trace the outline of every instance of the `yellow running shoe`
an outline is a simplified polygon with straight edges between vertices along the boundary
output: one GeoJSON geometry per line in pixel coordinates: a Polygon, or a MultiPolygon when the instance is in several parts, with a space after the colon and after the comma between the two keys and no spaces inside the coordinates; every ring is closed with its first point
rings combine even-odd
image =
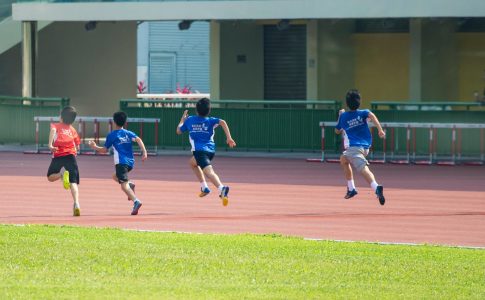
{"type": "Polygon", "coordinates": [[[219,197],[221,198],[223,206],[227,206],[228,204],[229,199],[228,198],[229,188],[228,186],[224,186],[222,189],[222,190],[219,197]]]}
{"type": "Polygon", "coordinates": [[[69,175],[69,171],[65,170],[67,171],[64,171],[63,176],[63,186],[66,190],[70,189],[69,175]]]}
{"type": "Polygon", "coordinates": [[[205,188],[201,188],[201,190],[199,194],[199,197],[203,197],[207,195],[211,192],[209,188],[207,187],[205,188]]]}
{"type": "Polygon", "coordinates": [[[80,216],[80,209],[79,205],[75,203],[73,209],[73,216],[80,216]]]}

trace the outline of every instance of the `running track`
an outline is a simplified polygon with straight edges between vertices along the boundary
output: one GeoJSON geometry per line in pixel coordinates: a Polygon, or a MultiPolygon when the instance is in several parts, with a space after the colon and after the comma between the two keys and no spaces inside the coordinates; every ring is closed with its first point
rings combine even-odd
{"type": "Polygon", "coordinates": [[[371,166],[379,182],[384,185],[387,203],[382,207],[360,176],[355,179],[360,193],[350,200],[342,199],[346,188],[339,165],[313,163],[292,159],[216,157],[214,166],[224,182],[231,186],[229,206],[223,207],[215,191],[204,198],[197,197],[199,186],[187,164],[188,156],[165,156],[151,157],[144,163],[138,160],[131,177],[137,184],[137,194],[144,204],[138,216],[130,216],[131,206],[117,184],[110,179],[113,168],[112,157],[94,156],[82,156],[78,158],[81,177],[80,193],[82,217],[72,217],[72,202],[70,193],[62,188],[60,182],[48,183],[45,174],[51,158],[47,155],[31,155],[3,152],[0,156],[0,183],[2,194],[0,198],[0,224],[66,224],[84,226],[101,226],[131,229],[207,233],[274,233],[318,239],[440,244],[485,247],[485,167],[466,167],[375,165],[371,166]]]}

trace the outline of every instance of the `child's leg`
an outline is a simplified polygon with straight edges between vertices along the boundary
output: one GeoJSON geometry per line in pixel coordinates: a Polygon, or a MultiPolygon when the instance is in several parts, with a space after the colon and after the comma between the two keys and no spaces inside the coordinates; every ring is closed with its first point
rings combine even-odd
{"type": "Polygon", "coordinates": [[[137,199],[135,194],[131,188],[130,189],[129,182],[127,181],[125,182],[121,182],[120,185],[121,188],[124,193],[128,196],[129,200],[134,201],[137,199]]]}
{"type": "Polygon", "coordinates": [[[62,176],[62,174],[60,173],[56,173],[52,174],[47,177],[48,179],[48,181],[53,182],[59,180],[62,176]]]}
{"type": "Polygon", "coordinates": [[[117,178],[116,173],[113,173],[112,175],[112,179],[117,183],[119,183],[118,176],[117,178]]]}
{"type": "Polygon", "coordinates": [[[210,180],[218,189],[220,193],[219,197],[223,200],[222,201],[223,206],[227,206],[228,204],[228,198],[229,188],[228,186],[224,186],[221,182],[218,175],[215,173],[211,165],[209,165],[202,169],[204,173],[210,180]]]}
{"type": "Polygon", "coordinates": [[[345,177],[348,180],[353,180],[353,174],[352,169],[350,165],[350,163],[344,155],[341,155],[340,158],[340,163],[343,169],[345,177]]]}
{"type": "Polygon", "coordinates": [[[53,182],[59,180],[61,177],[62,179],[62,174],[60,172],[63,166],[62,162],[62,158],[53,158],[49,166],[47,174],[47,178],[49,182],[53,182]]]}
{"type": "Polygon", "coordinates": [[[128,174],[131,170],[131,167],[127,165],[121,164],[116,164],[115,167],[116,173],[112,175],[113,180],[114,180],[119,183],[122,191],[128,196],[128,200],[134,201],[138,199],[137,198],[134,192],[130,186],[130,183],[128,178],[128,174]]]}
{"type": "Polygon", "coordinates": [[[381,205],[385,205],[385,198],[383,192],[383,186],[379,185],[376,181],[374,175],[366,165],[362,170],[361,172],[364,177],[366,180],[371,186],[378,198],[381,205]]]}
{"type": "Polygon", "coordinates": [[[371,187],[375,192],[378,185],[378,183],[376,182],[374,174],[372,173],[368,167],[369,166],[366,166],[362,169],[361,173],[365,179],[371,186],[371,187]]]}
{"type": "Polygon", "coordinates": [[[78,184],[76,183],[71,183],[71,194],[73,198],[74,203],[79,205],[79,197],[78,184]]]}
{"type": "Polygon", "coordinates": [[[76,159],[74,155],[70,155],[65,157],[65,162],[64,167],[69,173],[69,185],[74,204],[73,213],[74,216],[80,216],[79,193],[78,185],[80,181],[79,176],[79,171],[76,159]]]}
{"type": "MultiPolygon", "coordinates": [[[[355,190],[354,175],[352,171],[352,167],[350,166],[350,162],[345,155],[341,155],[340,158],[340,165],[344,171],[345,179],[347,179],[347,190],[351,192],[355,190]]],[[[348,199],[356,195],[346,195],[345,198],[348,199]]]]}
{"type": "Polygon", "coordinates": [[[198,165],[194,157],[193,157],[189,160],[189,164],[194,173],[201,184],[202,189],[203,188],[207,187],[206,179],[205,178],[204,174],[201,169],[198,165]]]}
{"type": "Polygon", "coordinates": [[[216,187],[220,190],[222,189],[223,185],[220,180],[218,176],[214,171],[211,165],[207,165],[203,170],[203,172],[216,187]]]}

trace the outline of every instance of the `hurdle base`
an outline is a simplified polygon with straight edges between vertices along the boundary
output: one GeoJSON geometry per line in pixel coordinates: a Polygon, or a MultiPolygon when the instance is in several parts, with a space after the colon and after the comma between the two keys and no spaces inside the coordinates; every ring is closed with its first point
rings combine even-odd
{"type": "Polygon", "coordinates": [[[321,159],[309,158],[308,159],[307,157],[306,162],[313,162],[324,163],[325,161],[321,159]]]}
{"type": "Polygon", "coordinates": [[[432,165],[433,163],[434,162],[427,160],[429,161],[423,160],[416,160],[418,161],[414,161],[413,164],[418,165],[432,165]]]}
{"type": "Polygon", "coordinates": [[[383,160],[373,159],[371,160],[367,160],[370,162],[368,163],[375,164],[385,164],[386,162],[386,161],[382,159],[383,160]]]}
{"type": "Polygon", "coordinates": [[[485,164],[483,161],[469,161],[462,163],[467,166],[484,166],[485,164]]]}
{"type": "Polygon", "coordinates": [[[48,150],[28,150],[23,152],[25,154],[52,154],[52,152],[48,150]]]}
{"type": "Polygon", "coordinates": [[[436,165],[445,166],[453,166],[457,165],[457,163],[453,161],[438,161],[437,160],[436,165]]]}
{"type": "MultiPolygon", "coordinates": [[[[147,152],[147,156],[157,156],[159,155],[155,152],[147,152]]],[[[135,151],[134,156],[141,156],[141,153],[140,152],[136,152],[135,151]]]]}
{"type": "Polygon", "coordinates": [[[340,159],[326,159],[325,161],[329,163],[340,163],[340,159]]]}
{"type": "Polygon", "coordinates": [[[408,160],[390,160],[389,163],[394,164],[402,165],[406,165],[410,164],[410,161],[408,160]]]}

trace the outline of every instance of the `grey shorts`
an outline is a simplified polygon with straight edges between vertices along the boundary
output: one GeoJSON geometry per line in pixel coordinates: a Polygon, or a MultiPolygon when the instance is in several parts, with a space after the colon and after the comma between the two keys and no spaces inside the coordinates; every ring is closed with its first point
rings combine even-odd
{"type": "Polygon", "coordinates": [[[359,147],[351,146],[344,151],[343,154],[355,169],[360,172],[365,168],[365,166],[369,165],[369,162],[365,159],[369,152],[369,149],[365,149],[361,147],[359,147]]]}

